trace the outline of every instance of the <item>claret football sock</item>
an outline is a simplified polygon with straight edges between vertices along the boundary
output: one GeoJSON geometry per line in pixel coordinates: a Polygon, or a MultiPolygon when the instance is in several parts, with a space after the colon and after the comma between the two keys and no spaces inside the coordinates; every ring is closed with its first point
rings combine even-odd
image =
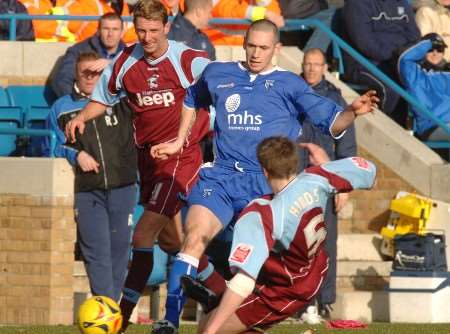
{"type": "Polygon", "coordinates": [[[184,275],[189,275],[195,278],[197,274],[197,269],[199,262],[199,260],[189,255],[182,253],[178,253],[173,263],[170,271],[167,289],[168,291],[166,302],[166,312],[165,319],[171,322],[175,327],[179,328],[179,319],[185,302],[185,298],[180,283],[180,278],[184,275]]]}
{"type": "Polygon", "coordinates": [[[213,292],[218,296],[220,296],[225,292],[226,286],[225,280],[220,274],[216,272],[213,264],[209,261],[207,256],[203,255],[200,259],[198,271],[197,279],[202,282],[203,285],[213,292]]]}
{"type": "Polygon", "coordinates": [[[120,306],[123,317],[122,330],[124,332],[128,326],[132,312],[138,301],[144,289],[152,271],[153,263],[153,248],[134,248],[131,264],[124,286],[122,298],[120,302],[120,306]]]}

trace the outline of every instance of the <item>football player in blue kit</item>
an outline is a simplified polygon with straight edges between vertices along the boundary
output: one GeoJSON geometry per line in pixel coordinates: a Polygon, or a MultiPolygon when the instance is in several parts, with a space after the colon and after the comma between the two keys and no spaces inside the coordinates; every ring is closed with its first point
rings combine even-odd
{"type": "MultiPolygon", "coordinates": [[[[214,62],[209,64],[196,84],[189,89],[184,102],[182,122],[179,129],[177,138],[170,142],[155,145],[150,149],[153,157],[163,159],[180,151],[195,119],[196,109],[213,105],[216,113],[214,128],[214,145],[215,159],[212,165],[201,168],[199,179],[188,198],[188,212],[185,225],[185,240],[173,264],[169,279],[174,287],[179,281],[181,276],[187,274],[196,277],[198,272],[205,268],[199,268],[199,259],[210,241],[232,221],[251,200],[272,192],[265,178],[256,156],[256,146],[264,139],[271,136],[283,135],[295,141],[301,133],[301,120],[306,118],[323,131],[339,138],[357,116],[371,112],[378,100],[374,91],[370,91],[359,97],[344,110],[333,102],[317,94],[297,75],[273,65],[271,61],[280,48],[278,28],[268,20],[260,20],[252,23],[247,32],[244,45],[247,59],[243,62],[214,62]]],[[[174,333],[178,330],[171,323],[177,323],[183,304],[183,295],[180,286],[168,292],[166,308],[168,322],[153,333],[174,333]]]]}

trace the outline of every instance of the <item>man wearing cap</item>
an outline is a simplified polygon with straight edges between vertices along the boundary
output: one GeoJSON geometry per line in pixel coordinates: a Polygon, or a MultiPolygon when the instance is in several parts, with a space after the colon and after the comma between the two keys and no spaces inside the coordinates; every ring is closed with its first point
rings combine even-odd
{"type": "MultiPolygon", "coordinates": [[[[403,52],[399,59],[399,67],[400,75],[409,92],[425,105],[434,115],[450,126],[450,64],[444,60],[444,52],[447,46],[441,36],[435,33],[431,33],[424,36],[421,41],[403,52]]],[[[415,115],[416,125],[416,131],[420,138],[424,140],[429,140],[450,141],[450,135],[446,131],[435,124],[433,120],[413,109],[415,115]]],[[[448,151],[445,158],[448,160],[448,151]]]]}

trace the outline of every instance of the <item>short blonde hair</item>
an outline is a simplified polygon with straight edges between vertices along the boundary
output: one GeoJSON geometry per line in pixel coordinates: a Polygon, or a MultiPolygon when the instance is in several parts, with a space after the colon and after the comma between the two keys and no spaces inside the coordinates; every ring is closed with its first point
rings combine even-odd
{"type": "Polygon", "coordinates": [[[161,21],[165,25],[168,21],[168,15],[166,9],[160,1],[156,0],[140,0],[135,6],[133,12],[134,20],[134,24],[139,17],[149,20],[157,21],[161,21]]]}

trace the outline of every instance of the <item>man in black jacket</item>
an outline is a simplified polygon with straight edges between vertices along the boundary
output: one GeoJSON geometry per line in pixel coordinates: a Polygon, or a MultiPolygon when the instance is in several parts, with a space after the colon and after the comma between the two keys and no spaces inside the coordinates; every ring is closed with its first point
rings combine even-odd
{"type": "Polygon", "coordinates": [[[75,65],[77,57],[82,53],[92,51],[98,54],[101,58],[92,63],[92,71],[101,72],[110,62],[125,46],[121,40],[123,33],[123,22],[121,17],[115,13],[106,13],[99,20],[99,28],[96,34],[91,37],[68,48],[65,54],[62,58],[51,81],[52,88],[56,95],[60,97],[71,93],[75,79],[75,65]]]}
{"type": "MultiPolygon", "coordinates": [[[[16,20],[16,41],[34,41],[35,37],[33,29],[31,20],[16,20]]],[[[0,14],[28,14],[27,10],[23,4],[16,0],[2,0],[0,3],[0,14]]],[[[0,20],[0,40],[8,40],[10,31],[10,20],[0,20]]]]}
{"type": "MultiPolygon", "coordinates": [[[[329,318],[332,304],[334,304],[336,299],[336,270],[337,236],[337,213],[344,207],[348,200],[348,193],[339,193],[328,200],[325,213],[325,223],[327,231],[327,235],[325,241],[325,248],[329,257],[329,265],[327,274],[323,283],[316,297],[318,304],[318,309],[319,313],[322,317],[329,318]]],[[[327,66],[325,56],[320,49],[309,49],[304,55],[302,76],[309,85],[320,95],[328,98],[345,108],[347,104],[341,95],[341,91],[330,82],[326,80],[324,76],[327,71],[327,66]]],[[[338,140],[328,135],[324,134],[310,123],[306,121],[303,126],[303,132],[301,138],[301,142],[311,142],[320,146],[325,150],[331,160],[341,159],[355,156],[357,147],[355,137],[355,129],[353,123],[347,130],[338,140]]],[[[301,150],[301,160],[303,163],[302,170],[307,167],[308,160],[308,154],[307,150],[301,150]]]]}
{"type": "MultiPolygon", "coordinates": [[[[78,55],[76,66],[76,80],[72,94],[63,96],[55,102],[47,119],[47,128],[54,130],[57,136],[57,143],[54,153],[55,157],[65,157],[75,168],[75,218],[77,223],[78,239],[89,280],[92,294],[108,296],[118,302],[125,279],[130,251],[130,238],[132,218],[137,196],[137,155],[133,138],[132,111],[123,100],[111,108],[102,116],[87,123],[84,133],[78,136],[78,140],[73,144],[67,142],[63,131],[67,122],[77,115],[89,101],[90,96],[99,77],[100,72],[90,70],[100,56],[90,52],[78,55]]],[[[50,146],[47,139],[44,149],[45,155],[50,156],[50,146]]]]}
{"type": "Polygon", "coordinates": [[[216,60],[215,48],[210,41],[207,35],[199,30],[206,27],[211,16],[212,6],[212,0],[185,0],[185,9],[184,13],[179,12],[171,24],[171,27],[168,36],[169,39],[181,42],[192,48],[205,51],[208,53],[208,57],[212,60],[216,60]]]}

